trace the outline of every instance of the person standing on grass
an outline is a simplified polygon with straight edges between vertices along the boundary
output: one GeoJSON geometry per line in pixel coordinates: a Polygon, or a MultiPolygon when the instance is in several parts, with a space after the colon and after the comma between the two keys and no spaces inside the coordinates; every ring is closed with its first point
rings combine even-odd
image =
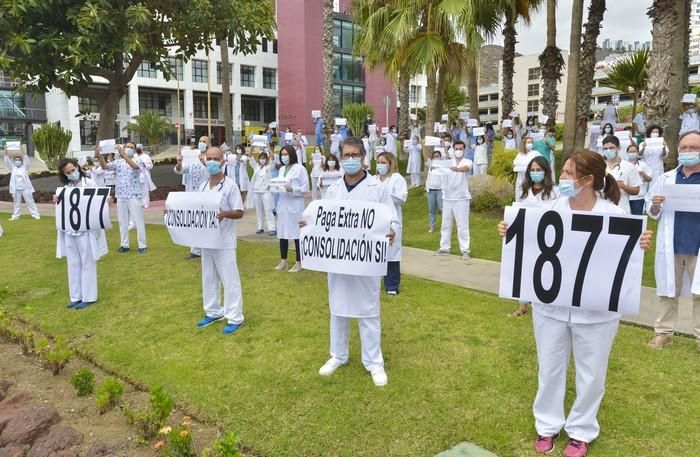
{"type": "MultiPolygon", "coordinates": [[[[669,149],[664,139],[661,146],[648,146],[647,142],[643,141],[639,146],[640,153],[651,169],[655,178],[664,174],[664,162],[669,153],[669,149]]],[[[663,138],[663,128],[656,125],[652,125],[647,128],[647,138],[663,138]]]]}
{"type": "Polygon", "coordinates": [[[515,197],[516,201],[522,192],[523,183],[526,181],[528,167],[533,159],[540,156],[539,152],[533,149],[533,139],[530,137],[526,137],[521,144],[521,150],[516,155],[513,161],[513,171],[517,174],[515,186],[515,197]]]}
{"type": "Polygon", "coordinates": [[[9,220],[12,221],[19,219],[21,211],[21,203],[23,198],[31,215],[35,219],[40,219],[40,215],[33,197],[34,189],[29,176],[30,164],[30,160],[26,152],[24,155],[14,154],[12,162],[8,156],[8,151],[5,147],[4,162],[6,167],[10,174],[9,190],[12,195],[13,201],[13,214],[9,220]]]}
{"type": "Polygon", "coordinates": [[[626,160],[622,160],[619,156],[619,147],[620,143],[618,137],[610,135],[604,138],[603,143],[603,151],[607,167],[606,172],[611,175],[616,179],[621,194],[618,205],[627,214],[631,213],[629,201],[629,196],[634,196],[639,194],[641,183],[641,179],[635,167],[626,160]]]}
{"type": "Polygon", "coordinates": [[[278,175],[287,179],[284,191],[280,193],[278,209],[277,236],[279,240],[280,254],[280,262],[274,270],[279,271],[288,270],[288,260],[289,240],[293,240],[295,245],[296,261],[295,265],[287,271],[293,274],[302,270],[299,243],[300,232],[298,222],[301,218],[305,207],[305,195],[309,190],[309,180],[307,171],[297,160],[297,155],[293,147],[287,145],[280,150],[280,158],[283,165],[278,175]]]}
{"type": "Polygon", "coordinates": [[[631,214],[636,215],[643,215],[644,211],[645,197],[649,187],[649,183],[653,181],[654,178],[652,169],[649,166],[645,161],[640,159],[639,148],[635,143],[628,145],[627,152],[628,160],[636,169],[640,178],[640,192],[636,195],[631,195],[629,199],[631,214]]]}
{"type": "Polygon", "coordinates": [[[454,156],[451,168],[445,171],[442,180],[442,219],[440,247],[434,255],[449,255],[451,247],[452,221],[456,221],[459,245],[463,260],[470,260],[469,212],[471,196],[469,190],[469,173],[472,167],[472,162],[464,157],[465,153],[465,142],[458,141],[453,144],[454,156]]]}
{"type": "MultiPolygon", "coordinates": [[[[70,300],[66,308],[83,309],[95,303],[98,299],[97,280],[97,261],[108,252],[106,237],[103,229],[86,231],[57,231],[57,237],[56,258],[66,257],[68,266],[68,284],[70,300]]],[[[59,179],[62,185],[68,189],[78,187],[97,187],[96,183],[87,177],[75,159],[63,159],[58,163],[59,179]]],[[[57,196],[53,196],[54,204],[57,200],[57,196]]]]}
{"type": "Polygon", "coordinates": [[[220,210],[217,215],[220,233],[225,242],[216,249],[201,248],[203,302],[205,317],[196,324],[200,327],[206,327],[222,319],[228,319],[223,331],[224,334],[233,334],[244,324],[241,282],[237,267],[236,254],[237,241],[235,220],[242,218],[244,213],[243,202],[238,187],[232,178],[225,176],[223,171],[225,163],[223,152],[217,147],[212,147],[206,151],[206,163],[209,179],[200,186],[199,192],[217,192],[221,194],[220,210]],[[223,286],[223,307],[221,303],[221,290],[223,286]]]}
{"type": "Polygon", "coordinates": [[[406,142],[403,149],[409,154],[406,173],[410,175],[411,188],[415,188],[420,187],[422,154],[422,145],[420,144],[419,137],[413,136],[410,143],[406,142]]]}
{"type": "Polygon", "coordinates": [[[144,150],[142,144],[136,144],[136,150],[137,156],[140,161],[142,167],[140,180],[142,188],[143,200],[142,198],[144,208],[149,208],[150,204],[150,192],[156,190],[156,187],[151,176],[151,171],[154,165],[152,160],[148,154],[144,150]]]}
{"type": "Polygon", "coordinates": [[[142,196],[142,191],[140,179],[141,171],[140,161],[135,157],[136,149],[134,142],[127,142],[124,149],[121,144],[115,146],[121,158],[107,164],[103,155],[99,155],[100,163],[103,169],[115,170],[115,193],[117,201],[118,220],[121,240],[118,252],[124,253],[129,251],[129,221],[133,219],[137,232],[138,248],[137,253],[141,254],[146,253],[147,249],[142,196]]]}
{"type": "Polygon", "coordinates": [[[389,249],[387,274],[384,278],[384,284],[386,293],[391,296],[395,296],[399,294],[401,277],[400,268],[402,236],[402,207],[406,202],[408,195],[408,190],[406,181],[398,172],[398,163],[395,155],[389,152],[386,152],[379,155],[377,159],[377,174],[380,181],[387,187],[396,213],[398,222],[393,243],[389,249]]]}
{"type": "Polygon", "coordinates": [[[257,227],[256,234],[262,234],[264,231],[264,224],[267,223],[268,232],[270,236],[276,236],[276,229],[275,220],[273,212],[274,206],[274,200],[270,191],[270,184],[271,176],[270,169],[275,164],[270,164],[267,152],[261,152],[258,157],[257,161],[251,159],[246,162],[254,169],[253,177],[250,181],[250,186],[253,195],[251,200],[256,210],[256,217],[257,227]]]}
{"type": "MultiPolygon", "coordinates": [[[[178,152],[176,165],[174,169],[174,173],[183,175],[182,183],[185,187],[185,192],[197,192],[208,175],[207,170],[204,164],[205,154],[209,144],[209,138],[206,136],[202,136],[197,144],[192,143],[191,149],[199,151],[199,161],[187,165],[183,165],[183,157],[180,151],[178,152]]],[[[201,248],[192,247],[189,254],[185,259],[189,260],[201,257],[201,248]]]]}
{"type": "Polygon", "coordinates": [[[317,145],[314,147],[314,151],[311,156],[311,161],[313,166],[311,172],[311,186],[312,200],[316,200],[320,198],[320,194],[319,189],[318,182],[324,168],[325,157],[323,155],[321,151],[321,147],[317,145]]]}
{"type": "MultiPolygon", "coordinates": [[[[348,363],[350,319],[357,319],[361,341],[363,365],[370,374],[375,386],[384,386],[389,382],[385,372],[381,346],[380,293],[380,277],[328,273],[329,304],[330,310],[330,351],[331,357],[319,370],[320,376],[330,376],[340,367],[348,363]]],[[[341,163],[345,173],[344,177],[330,187],[327,198],[331,200],[354,200],[383,203],[392,214],[392,228],[387,236],[392,245],[398,223],[392,200],[388,190],[377,178],[370,175],[362,166],[363,159],[366,154],[362,141],[354,137],[349,137],[341,146],[341,163]]],[[[299,227],[305,226],[306,222],[300,218],[299,227]]]]}
{"type": "Polygon", "coordinates": [[[327,195],[327,192],[330,186],[340,179],[341,179],[344,173],[341,167],[337,156],[331,153],[325,158],[324,169],[318,179],[318,186],[320,190],[320,198],[325,199],[327,195]]]}
{"type": "Polygon", "coordinates": [[[441,155],[440,151],[434,150],[432,154],[432,159],[428,159],[426,162],[427,174],[425,188],[428,200],[429,218],[429,233],[434,232],[436,224],[436,215],[437,211],[442,212],[442,175],[431,166],[432,162],[441,160],[441,155]]]}
{"type": "Polygon", "coordinates": [[[489,162],[488,147],[485,135],[481,135],[477,137],[477,143],[474,149],[474,159],[473,161],[474,175],[488,174],[487,173],[489,162]]]}
{"type": "MultiPolygon", "coordinates": [[[[599,436],[600,430],[597,415],[603,397],[609,357],[622,314],[606,311],[591,311],[580,308],[533,303],[533,322],[538,364],[538,388],[533,407],[537,435],[534,445],[536,453],[549,454],[554,450],[555,441],[563,428],[570,438],[564,451],[564,457],[586,457],[591,442],[599,436]],[[564,413],[564,403],[566,391],[567,371],[572,350],[576,370],[575,385],[576,396],[567,418],[564,413]]],[[[615,178],[606,173],[606,161],[597,153],[586,151],[573,154],[564,164],[559,185],[561,197],[542,206],[557,212],[583,211],[594,213],[625,214],[616,204],[621,195],[615,178]]],[[[651,232],[647,231],[641,236],[640,247],[646,251],[651,245],[651,232]]],[[[499,236],[504,237],[508,228],[504,221],[498,225],[499,236]]]]}
{"type": "MultiPolygon", "coordinates": [[[[678,158],[679,166],[661,175],[654,180],[646,197],[646,211],[650,217],[659,221],[656,243],[655,275],[656,281],[656,293],[660,297],[662,308],[654,324],[655,336],[649,343],[650,348],[660,349],[672,343],[672,338],[677,322],[679,299],[684,290],[684,280],[691,282],[694,276],[700,247],[700,207],[695,212],[679,211],[664,211],[664,190],[666,186],[700,185],[700,131],[691,131],[681,137],[679,143],[678,158]]],[[[700,351],[700,297],[694,293],[691,300],[693,305],[693,333],[696,338],[698,351],[700,351]]]]}

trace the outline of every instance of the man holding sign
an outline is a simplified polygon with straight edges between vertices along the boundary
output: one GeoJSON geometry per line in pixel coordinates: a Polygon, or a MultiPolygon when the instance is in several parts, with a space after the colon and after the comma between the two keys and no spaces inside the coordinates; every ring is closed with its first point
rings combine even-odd
{"type": "Polygon", "coordinates": [[[538,363],[538,389],[533,407],[537,437],[534,444],[536,452],[546,454],[553,452],[556,439],[563,428],[570,438],[564,452],[565,457],[583,457],[587,455],[589,445],[600,433],[597,415],[605,389],[608,360],[621,316],[618,306],[622,299],[641,292],[641,267],[643,257],[639,249],[647,250],[651,243],[651,232],[643,232],[643,219],[628,216],[616,205],[621,195],[615,178],[606,173],[606,161],[597,153],[586,151],[574,154],[564,163],[560,183],[561,197],[543,206],[545,213],[538,209],[520,208],[516,217],[499,225],[499,233],[504,239],[500,297],[533,299],[533,321],[538,363]],[[576,397],[567,418],[564,413],[567,371],[572,351],[576,370],[576,397]],[[605,271],[596,281],[595,274],[610,264],[611,249],[595,247],[605,241],[610,246],[624,245],[615,271],[605,271]],[[609,302],[596,296],[602,288],[609,288],[609,302]],[[542,213],[537,222],[527,217],[530,211],[542,213]],[[563,278],[574,278],[573,289],[568,281],[563,278]]]}
{"type": "MultiPolygon", "coordinates": [[[[385,386],[388,381],[384,368],[384,363],[380,343],[381,336],[380,303],[379,297],[381,276],[386,273],[386,265],[380,274],[362,275],[362,269],[371,267],[371,262],[362,264],[360,253],[349,257],[357,259],[345,272],[328,272],[328,279],[330,314],[330,358],[319,370],[320,375],[329,376],[348,362],[348,355],[350,320],[354,318],[358,320],[362,351],[362,361],[376,386],[385,386]]],[[[328,190],[327,199],[337,201],[353,201],[382,204],[379,209],[384,212],[385,221],[384,230],[390,243],[394,241],[395,231],[391,226],[398,227],[398,221],[391,198],[386,187],[376,178],[363,169],[362,162],[366,154],[362,141],[355,137],[349,137],[341,146],[341,164],[345,172],[343,179],[337,181],[328,190]]],[[[320,257],[322,249],[314,249],[309,235],[316,226],[324,225],[330,229],[345,227],[359,232],[360,237],[372,227],[376,230],[380,227],[369,223],[370,217],[362,218],[359,213],[345,212],[339,207],[342,216],[335,212],[326,214],[305,212],[299,224],[303,229],[302,242],[303,263],[306,267],[308,256],[320,257]]],[[[346,251],[339,249],[330,249],[335,253],[330,258],[339,257],[346,251]]],[[[320,200],[309,206],[317,208],[326,200],[320,200]]],[[[386,264],[386,250],[379,260],[386,264]]],[[[373,256],[377,251],[370,251],[373,256]]],[[[380,211],[374,210],[375,215],[380,211]]]]}
{"type": "MultiPolygon", "coordinates": [[[[650,217],[659,220],[656,250],[655,275],[657,286],[657,295],[661,297],[662,309],[655,323],[655,336],[648,345],[658,350],[671,343],[677,320],[680,294],[686,289],[684,282],[690,283],[697,267],[697,256],[700,249],[700,131],[691,131],[680,137],[678,159],[680,166],[656,178],[646,196],[646,208],[650,217]]],[[[697,294],[693,294],[693,330],[700,352],[700,299],[697,294]]]]}

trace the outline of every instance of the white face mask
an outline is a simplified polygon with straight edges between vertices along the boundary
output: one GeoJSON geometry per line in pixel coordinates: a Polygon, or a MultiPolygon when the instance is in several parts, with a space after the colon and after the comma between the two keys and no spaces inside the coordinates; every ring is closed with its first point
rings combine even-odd
{"type": "Polygon", "coordinates": [[[531,151],[533,148],[533,143],[526,143],[526,145],[525,146],[527,151],[531,151]]]}
{"type": "Polygon", "coordinates": [[[464,150],[456,150],[455,148],[454,152],[454,156],[457,158],[463,158],[464,156],[464,150]]]}
{"type": "Polygon", "coordinates": [[[659,133],[657,132],[652,132],[650,136],[652,138],[657,138],[659,137],[659,133]]]}

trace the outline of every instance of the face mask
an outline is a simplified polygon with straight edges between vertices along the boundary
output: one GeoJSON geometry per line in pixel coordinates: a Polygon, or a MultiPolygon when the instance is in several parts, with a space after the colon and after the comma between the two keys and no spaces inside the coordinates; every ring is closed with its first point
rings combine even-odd
{"type": "Polygon", "coordinates": [[[657,138],[659,137],[659,133],[657,132],[652,132],[650,136],[652,138],[657,138]]]}
{"type": "Polygon", "coordinates": [[[527,151],[531,151],[533,148],[533,143],[526,143],[526,147],[525,145],[527,151]]]}
{"type": "Polygon", "coordinates": [[[259,162],[261,166],[266,164],[267,163],[267,159],[260,159],[259,162]]]}
{"type": "Polygon", "coordinates": [[[127,157],[133,157],[135,152],[133,148],[126,148],[125,153],[127,157]]]}
{"type": "Polygon", "coordinates": [[[281,156],[281,160],[282,164],[287,165],[289,162],[289,156],[287,155],[283,156],[281,156]]]}
{"type": "Polygon", "coordinates": [[[635,161],[639,159],[639,156],[637,152],[629,152],[628,155],[628,160],[631,161],[635,161]]]}
{"type": "Polygon", "coordinates": [[[206,152],[207,147],[206,143],[202,142],[199,142],[198,145],[198,149],[202,152],[206,152]]]}
{"type": "Polygon", "coordinates": [[[694,108],[690,108],[686,111],[691,115],[696,113],[696,109],[694,108]]]}
{"type": "Polygon", "coordinates": [[[16,159],[15,158],[14,163],[16,167],[21,167],[22,165],[22,160],[16,159]]]}
{"type": "Polygon", "coordinates": [[[336,161],[328,161],[328,164],[329,168],[335,168],[336,166],[336,161]]]}
{"type": "Polygon", "coordinates": [[[581,188],[575,188],[575,181],[570,179],[560,179],[559,186],[560,195],[568,197],[573,197],[577,195],[581,190],[581,188]]]}
{"type": "Polygon", "coordinates": [[[221,173],[221,166],[220,162],[212,160],[206,162],[206,166],[209,173],[211,176],[217,175],[221,173]]]}
{"type": "Polygon", "coordinates": [[[455,148],[454,153],[455,157],[458,158],[463,158],[464,154],[464,150],[456,150],[455,148]]]}
{"type": "Polygon", "coordinates": [[[605,128],[604,132],[607,133],[611,133],[612,131],[612,129],[608,127],[606,128],[605,128]]]}
{"type": "Polygon", "coordinates": [[[435,156],[437,157],[433,157],[432,160],[440,160],[443,158],[440,156],[435,156]]]}
{"type": "Polygon", "coordinates": [[[345,172],[350,175],[354,175],[358,173],[361,169],[361,163],[360,159],[348,159],[344,160],[341,160],[341,165],[345,172]]]}
{"type": "Polygon", "coordinates": [[[617,150],[615,149],[604,149],[604,156],[605,156],[607,160],[612,160],[616,158],[617,154],[617,150]]]}
{"type": "Polygon", "coordinates": [[[700,152],[679,152],[678,161],[681,165],[688,167],[692,167],[696,166],[700,164],[700,152]]]}
{"type": "Polygon", "coordinates": [[[381,164],[377,164],[376,170],[377,168],[377,173],[383,176],[387,174],[389,170],[389,168],[388,164],[384,164],[380,163],[381,164]]]}
{"type": "Polygon", "coordinates": [[[80,178],[80,174],[78,170],[75,170],[75,171],[71,173],[66,175],[69,181],[78,181],[80,178]]]}
{"type": "Polygon", "coordinates": [[[543,171],[530,171],[529,173],[531,180],[535,183],[539,183],[543,181],[545,176],[545,172],[543,171]]]}
{"type": "Polygon", "coordinates": [[[483,144],[484,140],[481,138],[480,137],[477,141],[478,144],[483,144]]]}
{"type": "Polygon", "coordinates": [[[508,139],[513,139],[513,135],[509,134],[506,136],[508,139]]]}
{"type": "Polygon", "coordinates": [[[413,145],[417,145],[418,144],[418,140],[414,139],[412,139],[412,143],[413,145]]]}

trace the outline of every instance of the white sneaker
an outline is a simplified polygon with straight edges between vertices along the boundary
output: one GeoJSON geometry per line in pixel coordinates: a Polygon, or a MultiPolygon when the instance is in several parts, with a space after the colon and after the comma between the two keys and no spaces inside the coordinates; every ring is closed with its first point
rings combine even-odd
{"type": "Polygon", "coordinates": [[[33,216],[32,215],[33,219],[38,220],[40,219],[40,217],[38,214],[37,216],[33,216]]]}
{"type": "Polygon", "coordinates": [[[333,357],[331,357],[319,370],[319,375],[324,376],[329,376],[333,374],[338,368],[344,365],[344,363],[342,363],[333,357]]]}
{"type": "Polygon", "coordinates": [[[450,252],[445,250],[439,249],[433,254],[436,256],[449,256],[450,254],[450,252]]]}
{"type": "Polygon", "coordinates": [[[370,373],[375,386],[380,387],[387,385],[388,381],[388,378],[382,366],[377,368],[373,369],[370,373]]]}
{"type": "Polygon", "coordinates": [[[296,262],[293,266],[289,271],[291,273],[296,273],[301,271],[302,269],[302,267],[300,262],[296,262]]]}
{"type": "Polygon", "coordinates": [[[282,260],[275,269],[275,271],[282,271],[287,269],[288,267],[288,263],[286,260],[282,260]]]}
{"type": "Polygon", "coordinates": [[[465,251],[466,252],[462,253],[462,260],[469,261],[471,260],[470,253],[465,251]]]}
{"type": "Polygon", "coordinates": [[[11,216],[13,217],[9,218],[9,221],[14,221],[19,219],[19,217],[11,216]]]}

